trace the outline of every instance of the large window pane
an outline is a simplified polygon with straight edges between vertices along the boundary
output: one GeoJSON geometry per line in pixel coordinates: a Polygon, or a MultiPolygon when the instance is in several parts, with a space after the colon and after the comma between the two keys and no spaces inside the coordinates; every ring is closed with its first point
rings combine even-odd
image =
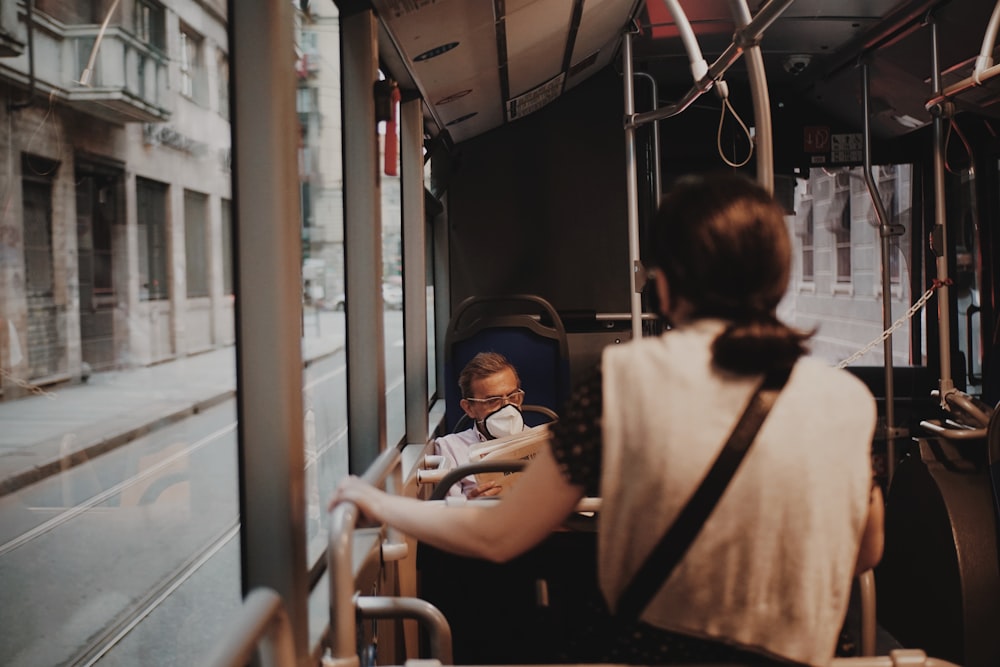
{"type": "Polygon", "coordinates": [[[345,330],[345,308],[343,202],[343,171],[341,159],[339,65],[339,24],[334,3],[313,4],[309,15],[298,15],[300,23],[295,37],[300,60],[288,71],[298,82],[295,102],[299,120],[299,150],[302,256],[302,348],[305,361],[304,390],[307,503],[307,542],[309,563],[319,558],[327,544],[324,504],[336,482],[348,471],[345,330]]]}
{"type": "Polygon", "coordinates": [[[382,275],[382,286],[386,364],[387,441],[391,445],[398,443],[405,435],[405,408],[402,295],[403,291],[402,238],[402,214],[400,180],[398,117],[399,109],[398,98],[392,97],[391,114],[389,121],[378,124],[381,151],[382,275]]]}
{"type": "MultiPolygon", "coordinates": [[[[234,327],[228,202],[233,198],[229,171],[230,129],[220,96],[199,93],[224,89],[224,67],[205,68],[205,54],[229,53],[224,1],[136,0],[132,2],[35,2],[31,12],[16,11],[18,34],[27,34],[26,19],[34,17],[36,94],[29,106],[0,105],[7,201],[0,237],[0,452],[0,641],[0,661],[6,666],[201,664],[241,601],[236,439],[234,327]],[[179,38],[184,26],[197,26],[198,49],[185,52],[179,38]],[[95,66],[90,90],[77,84],[91,55],[95,66]],[[178,89],[186,66],[196,105],[178,89]],[[51,65],[64,52],[63,67],[51,65]]],[[[25,101],[30,62],[25,56],[3,60],[0,98],[25,101]]]]}

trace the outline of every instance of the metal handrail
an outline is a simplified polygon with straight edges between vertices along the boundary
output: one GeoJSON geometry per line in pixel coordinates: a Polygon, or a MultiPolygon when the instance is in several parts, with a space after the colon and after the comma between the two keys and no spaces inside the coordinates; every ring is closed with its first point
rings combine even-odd
{"type": "Polygon", "coordinates": [[[971,75],[947,87],[928,101],[925,105],[926,109],[932,113],[939,113],[943,103],[967,90],[981,85],[990,79],[1000,74],[1000,65],[993,65],[992,54],[1000,25],[1000,0],[998,0],[992,13],[985,32],[981,50],[971,75]]]}
{"type": "Polygon", "coordinates": [[[949,440],[975,440],[985,438],[988,431],[988,426],[993,415],[993,410],[985,409],[979,405],[968,395],[956,389],[952,389],[942,394],[938,389],[931,392],[932,397],[938,398],[941,402],[952,414],[964,416],[969,423],[964,423],[960,421],[949,426],[942,424],[940,420],[925,420],[920,422],[921,427],[939,436],[949,440]]]}
{"type": "Polygon", "coordinates": [[[225,634],[223,641],[215,650],[205,664],[211,667],[244,667],[255,653],[259,653],[261,667],[295,667],[296,663],[291,625],[281,597],[271,588],[257,588],[250,592],[245,599],[231,631],[225,634]]]}
{"type": "MultiPolygon", "coordinates": [[[[329,600],[330,614],[329,657],[324,659],[324,665],[343,667],[357,667],[360,663],[356,645],[356,621],[354,601],[354,530],[357,524],[358,508],[352,503],[346,502],[337,505],[330,514],[329,527],[329,545],[327,553],[330,589],[329,600]]],[[[398,448],[390,448],[383,451],[362,476],[363,480],[375,486],[383,486],[402,455],[398,448]]],[[[379,539],[371,550],[362,556],[362,566],[378,554],[379,539]]]]}
{"type": "MultiPolygon", "coordinates": [[[[980,427],[984,428],[989,424],[992,414],[992,410],[985,410],[975,403],[970,396],[954,388],[944,396],[944,401],[948,404],[949,408],[953,407],[968,416],[971,420],[975,422],[975,427],[980,427]]],[[[936,395],[937,391],[933,391],[932,396],[936,395]]]]}
{"type": "Polygon", "coordinates": [[[948,440],[979,440],[986,437],[987,433],[987,428],[969,429],[948,428],[936,420],[923,420],[918,423],[921,427],[935,434],[948,440]]]}
{"type": "Polygon", "coordinates": [[[448,470],[437,483],[431,495],[428,500],[443,500],[452,486],[469,475],[488,472],[511,473],[522,472],[527,462],[523,460],[488,460],[460,465],[448,470]]]}
{"type": "Polygon", "coordinates": [[[945,660],[929,657],[921,649],[895,649],[888,655],[845,658],[836,658],[830,663],[830,667],[961,667],[956,664],[945,660]]]}
{"type": "Polygon", "coordinates": [[[384,596],[359,596],[356,600],[358,610],[364,618],[412,618],[423,622],[424,626],[428,631],[430,657],[445,665],[453,665],[452,648],[452,636],[450,626],[444,615],[437,607],[422,599],[384,596]]]}
{"type": "MultiPolygon", "coordinates": [[[[941,408],[947,408],[943,398],[955,387],[952,375],[951,323],[950,279],[949,274],[948,239],[945,176],[944,118],[939,114],[934,116],[932,125],[933,155],[933,183],[934,219],[932,235],[935,255],[936,280],[941,286],[938,292],[938,336],[940,375],[939,387],[941,394],[941,408]]],[[[935,94],[941,93],[941,70],[939,58],[939,39],[937,22],[933,18],[930,22],[931,34],[932,87],[935,94]]]]}
{"type": "Polygon", "coordinates": [[[872,172],[871,141],[870,80],[869,65],[867,62],[862,65],[863,135],[864,180],[879,224],[883,329],[890,333],[883,341],[885,396],[885,427],[887,467],[887,474],[890,484],[894,476],[896,461],[895,414],[895,398],[893,364],[893,344],[891,326],[893,322],[891,296],[891,273],[890,260],[892,251],[891,238],[898,232],[890,222],[872,172]]]}
{"type": "Polygon", "coordinates": [[[877,617],[875,583],[874,571],[870,569],[858,575],[861,610],[860,651],[862,656],[874,656],[876,651],[877,617]]]}
{"type": "MultiPolygon", "coordinates": [[[[772,195],[774,190],[773,137],[769,92],[763,58],[759,44],[756,39],[753,44],[746,47],[746,61],[751,90],[756,132],[754,143],[757,160],[757,181],[772,195]]],[[[731,4],[737,30],[745,30],[752,20],[751,14],[746,0],[732,0],[731,4]]]]}

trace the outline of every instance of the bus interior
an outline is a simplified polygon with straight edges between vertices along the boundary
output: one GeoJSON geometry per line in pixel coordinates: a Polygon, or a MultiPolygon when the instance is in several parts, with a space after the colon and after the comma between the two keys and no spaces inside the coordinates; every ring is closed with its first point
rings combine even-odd
{"type": "MultiPolygon", "coordinates": [[[[1000,327],[1000,0],[103,0],[88,6],[42,0],[11,0],[0,7],[0,83],[6,95],[7,172],[22,182],[7,191],[0,229],[0,408],[25,405],[14,417],[49,426],[64,420],[58,391],[105,389],[116,373],[147,372],[229,351],[234,391],[184,415],[191,432],[169,430],[157,412],[132,443],[101,428],[99,444],[81,454],[82,430],[46,440],[63,458],[1,487],[0,510],[15,518],[0,545],[0,581],[25,600],[0,611],[0,647],[13,664],[136,664],[158,650],[165,664],[371,667],[375,665],[557,664],[559,646],[581,633],[596,595],[598,498],[586,498],[565,526],[527,554],[504,565],[452,556],[385,525],[368,525],[350,502],[326,509],[339,480],[353,474],[394,494],[440,504],[454,480],[475,472],[517,473],[520,460],[443,469],[433,441],[460,422],[457,373],[476,347],[503,348],[524,369],[526,416],[550,421],[607,348],[664,333],[644,239],[664,193],[684,175],[733,170],[757,181],[782,205],[792,249],[791,280],[776,315],[812,336],[811,355],[860,378],[878,404],[871,466],[885,497],[885,552],[879,565],[857,577],[832,667],[995,667],[1000,664],[1000,327]],[[124,566],[152,565],[162,555],[176,559],[125,594],[115,587],[124,566]],[[95,472],[103,460],[172,493],[133,492],[127,503],[116,470],[95,472]],[[189,573],[204,565],[212,581],[181,589],[189,573]],[[218,470],[201,461],[210,443],[224,462],[218,470]],[[87,325],[106,325],[107,339],[86,339],[87,325]],[[75,69],[63,87],[50,83],[60,69],[75,69]]],[[[172,408],[174,396],[139,382],[137,414],[172,408]]]]}

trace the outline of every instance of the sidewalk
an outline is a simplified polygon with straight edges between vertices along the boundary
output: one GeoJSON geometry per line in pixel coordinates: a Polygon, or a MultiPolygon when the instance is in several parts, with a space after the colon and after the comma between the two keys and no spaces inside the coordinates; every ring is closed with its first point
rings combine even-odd
{"type": "MultiPolygon", "coordinates": [[[[136,438],[218,404],[235,396],[235,347],[231,346],[143,368],[96,373],[84,384],[57,386],[46,396],[32,396],[0,403],[0,497],[127,443],[136,438]]],[[[318,336],[318,328],[306,321],[303,342],[303,356],[306,364],[334,353],[343,346],[342,336],[329,334],[335,327],[325,327],[326,336],[318,336]]]]}

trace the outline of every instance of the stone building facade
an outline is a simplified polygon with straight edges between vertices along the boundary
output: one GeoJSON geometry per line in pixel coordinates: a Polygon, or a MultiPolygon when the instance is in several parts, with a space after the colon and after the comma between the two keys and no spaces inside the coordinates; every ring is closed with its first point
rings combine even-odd
{"type": "Polygon", "coordinates": [[[52,383],[83,380],[90,372],[151,364],[233,343],[232,236],[228,59],[225,0],[101,0],[85,3],[68,0],[10,1],[0,11],[0,166],[0,358],[2,399],[9,400],[52,383]]]}

